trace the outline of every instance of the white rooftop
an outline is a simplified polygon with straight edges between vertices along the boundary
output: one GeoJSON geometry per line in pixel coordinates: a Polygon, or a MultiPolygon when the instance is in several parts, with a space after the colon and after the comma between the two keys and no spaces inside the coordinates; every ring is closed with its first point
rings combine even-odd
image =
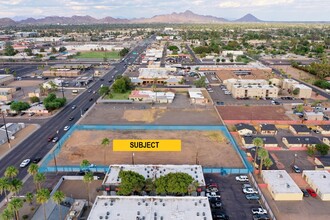
{"type": "Polygon", "coordinates": [[[128,220],[132,219],[137,220],[149,220],[153,219],[164,220],[192,220],[196,219],[207,220],[212,220],[210,206],[207,197],[172,197],[168,196],[164,197],[134,196],[98,196],[96,199],[87,220],[100,220],[101,215],[102,219],[121,220],[128,220]]]}
{"type": "Polygon", "coordinates": [[[269,185],[274,194],[290,193],[294,194],[303,192],[300,189],[290,176],[285,170],[263,170],[262,173],[263,178],[265,182],[269,185]]]}
{"type": "Polygon", "coordinates": [[[313,185],[318,189],[321,194],[329,194],[330,192],[330,174],[328,171],[322,170],[304,170],[303,173],[303,175],[307,177],[310,181],[308,182],[312,182],[313,185]]]}
{"type": "Polygon", "coordinates": [[[282,81],[287,82],[299,84],[299,82],[295,80],[291,79],[285,79],[282,81]]]}
{"type": "Polygon", "coordinates": [[[204,95],[202,93],[201,89],[197,88],[190,88],[188,89],[189,95],[190,98],[199,99],[204,99],[204,95]]]}
{"type": "Polygon", "coordinates": [[[200,165],[110,165],[110,168],[103,182],[103,185],[118,185],[121,181],[119,177],[118,178],[120,170],[127,171],[133,171],[138,173],[146,178],[150,178],[154,179],[167,174],[181,172],[186,173],[192,176],[199,184],[199,185],[204,186],[205,184],[202,168],[200,165]]]}
{"type": "Polygon", "coordinates": [[[140,68],[139,71],[139,78],[158,78],[160,79],[165,78],[167,79],[170,72],[170,70],[166,68],[140,68]]]}

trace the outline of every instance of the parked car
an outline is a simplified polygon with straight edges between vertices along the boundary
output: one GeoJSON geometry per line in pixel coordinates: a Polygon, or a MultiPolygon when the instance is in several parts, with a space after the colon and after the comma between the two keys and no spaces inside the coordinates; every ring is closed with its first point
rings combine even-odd
{"type": "Polygon", "coordinates": [[[21,168],[23,168],[27,166],[30,162],[30,159],[26,159],[22,161],[20,165],[21,168]]]}
{"type": "Polygon", "coordinates": [[[305,190],[311,195],[311,196],[315,198],[316,196],[317,198],[317,195],[315,191],[313,189],[309,188],[305,190]]]}
{"type": "Polygon", "coordinates": [[[219,197],[208,197],[209,202],[212,203],[221,202],[221,198],[219,197]]]}
{"type": "Polygon", "coordinates": [[[206,193],[206,196],[209,197],[219,197],[220,199],[221,196],[214,192],[213,192],[206,193]]]}
{"type": "Polygon", "coordinates": [[[257,215],[253,215],[253,219],[256,220],[270,220],[269,216],[266,214],[255,214],[257,215]]]}
{"type": "Polygon", "coordinates": [[[231,95],[231,92],[227,91],[225,91],[224,94],[227,95],[231,95]]]}
{"type": "Polygon", "coordinates": [[[249,194],[245,195],[246,199],[251,200],[259,200],[260,199],[260,195],[258,194],[249,194]]]}
{"type": "Polygon", "coordinates": [[[64,129],[64,131],[68,131],[70,128],[70,126],[65,126],[64,129]]]}
{"type": "Polygon", "coordinates": [[[243,184],[242,186],[243,190],[245,188],[252,188],[251,184],[243,184]]]}
{"type": "Polygon", "coordinates": [[[56,143],[57,142],[59,138],[58,137],[54,137],[52,140],[53,143],[56,143]]]}
{"type": "Polygon", "coordinates": [[[206,188],[206,192],[217,192],[220,191],[216,188],[214,187],[208,187],[210,188],[206,188]]]}
{"type": "Polygon", "coordinates": [[[255,190],[256,189],[250,188],[243,188],[243,190],[242,190],[244,194],[256,194],[259,192],[255,190]]]}
{"type": "Polygon", "coordinates": [[[219,200],[218,202],[210,203],[210,207],[216,209],[221,209],[222,208],[222,204],[219,200]]]}
{"type": "Polygon", "coordinates": [[[301,173],[301,171],[299,167],[297,165],[293,165],[292,168],[295,173],[301,173]]]}
{"type": "Polygon", "coordinates": [[[316,134],[320,134],[321,132],[319,130],[315,129],[312,131],[316,133],[316,134]]]}
{"type": "Polygon", "coordinates": [[[304,197],[309,197],[309,194],[307,190],[305,189],[301,189],[302,192],[304,197]]]}
{"type": "Polygon", "coordinates": [[[212,212],[212,214],[213,220],[229,220],[229,216],[224,212],[220,211],[216,212],[212,212]]]}
{"type": "Polygon", "coordinates": [[[236,176],[235,180],[236,178],[236,181],[243,182],[248,182],[249,180],[247,176],[245,175],[239,175],[241,176],[236,176]]]}
{"type": "Polygon", "coordinates": [[[267,210],[260,207],[258,208],[252,208],[251,211],[253,215],[260,214],[258,215],[267,214],[267,210]]]}

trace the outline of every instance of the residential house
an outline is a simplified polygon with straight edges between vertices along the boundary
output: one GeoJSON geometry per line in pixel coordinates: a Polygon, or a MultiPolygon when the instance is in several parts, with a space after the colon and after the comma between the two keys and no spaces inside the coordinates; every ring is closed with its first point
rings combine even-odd
{"type": "Polygon", "coordinates": [[[235,126],[237,131],[241,136],[246,135],[252,134],[256,134],[257,132],[254,126],[248,124],[240,123],[241,124],[236,124],[235,126]]]}
{"type": "Polygon", "coordinates": [[[263,147],[267,148],[273,147],[271,148],[278,147],[278,142],[274,136],[242,136],[242,140],[243,146],[247,148],[254,147],[253,140],[255,138],[260,138],[262,139],[264,144],[263,147]]]}
{"type": "Polygon", "coordinates": [[[203,91],[205,92],[206,91],[199,88],[189,88],[188,91],[190,99],[191,104],[200,104],[202,105],[208,103],[209,101],[206,97],[206,96],[203,92],[203,91]]]}
{"type": "Polygon", "coordinates": [[[25,127],[25,124],[23,123],[7,123],[6,126],[4,125],[0,127],[0,144],[3,144],[7,142],[9,136],[9,139],[12,139],[16,137],[14,135],[19,131],[25,127]],[[6,130],[7,128],[7,132],[6,134],[6,130]],[[8,132],[8,136],[7,138],[7,134],[8,132]]]}
{"type": "Polygon", "coordinates": [[[310,129],[305,125],[295,124],[296,125],[291,125],[289,126],[289,130],[294,134],[303,135],[307,135],[311,133],[310,129]]]}
{"type": "Polygon", "coordinates": [[[260,133],[264,135],[276,135],[278,131],[275,125],[273,124],[260,124],[260,133]]]}
{"type": "Polygon", "coordinates": [[[13,94],[15,93],[16,89],[14,88],[0,88],[0,101],[11,101],[13,98],[13,94]]]}
{"type": "Polygon", "coordinates": [[[316,170],[329,170],[330,172],[330,156],[328,155],[324,156],[315,156],[314,161],[316,165],[316,170]]]}
{"type": "Polygon", "coordinates": [[[316,137],[310,136],[284,136],[286,137],[282,137],[282,142],[289,148],[300,148],[305,147],[314,146],[317,144],[318,144],[322,143],[320,139],[316,137]]]}
{"type": "Polygon", "coordinates": [[[318,195],[322,201],[330,201],[330,173],[327,171],[323,170],[304,170],[302,176],[310,186],[318,195]]]}
{"type": "Polygon", "coordinates": [[[326,135],[330,135],[330,125],[319,125],[315,128],[321,132],[321,134],[326,135]]]}
{"type": "Polygon", "coordinates": [[[323,120],[323,116],[324,116],[323,112],[304,112],[304,118],[308,120],[318,121],[322,121],[323,120]]]}
{"type": "Polygon", "coordinates": [[[173,92],[155,92],[147,90],[133,90],[129,96],[129,99],[134,101],[134,102],[153,103],[172,103],[174,99],[175,95],[173,92]]]}
{"type": "Polygon", "coordinates": [[[38,105],[34,105],[32,106],[28,109],[24,111],[21,111],[29,114],[31,114],[32,113],[38,115],[48,114],[49,112],[45,107],[43,104],[36,104],[38,105]]]}

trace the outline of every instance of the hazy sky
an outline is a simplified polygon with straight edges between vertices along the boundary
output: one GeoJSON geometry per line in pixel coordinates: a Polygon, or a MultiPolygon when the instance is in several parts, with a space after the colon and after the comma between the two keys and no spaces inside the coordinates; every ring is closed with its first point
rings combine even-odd
{"type": "Polygon", "coordinates": [[[89,15],[98,18],[109,16],[122,18],[145,17],[150,17],[154,15],[176,12],[182,12],[186,10],[190,10],[197,14],[210,15],[227,18],[238,18],[250,12],[260,19],[264,20],[283,21],[330,21],[330,0],[73,0],[0,0],[0,17],[36,17],[55,16],[89,15]]]}

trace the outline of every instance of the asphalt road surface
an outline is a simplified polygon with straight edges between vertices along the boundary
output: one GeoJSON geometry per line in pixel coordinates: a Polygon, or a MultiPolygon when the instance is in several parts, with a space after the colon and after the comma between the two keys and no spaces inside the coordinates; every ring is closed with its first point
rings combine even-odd
{"type": "MultiPolygon", "coordinates": [[[[92,94],[94,93],[86,91],[82,93],[68,105],[63,108],[59,113],[46,122],[35,132],[5,156],[0,162],[0,176],[3,176],[6,168],[11,165],[19,168],[19,170],[18,178],[22,180],[27,174],[27,167],[23,168],[18,167],[23,160],[29,158],[32,160],[36,157],[43,157],[54,147],[54,143],[47,141],[48,137],[58,136],[60,138],[65,134],[64,127],[68,125],[72,125],[76,123],[87,108],[90,108],[99,97],[98,93],[92,94]],[[75,120],[69,121],[69,117],[74,117],[75,120]],[[77,108],[72,109],[73,104],[77,108]]],[[[104,84],[117,75],[123,74],[129,63],[133,63],[140,53],[145,50],[148,45],[147,43],[142,46],[138,46],[132,50],[131,50],[129,54],[100,80],[94,83],[89,89],[97,92],[101,85],[104,84]]],[[[0,201],[1,201],[5,198],[1,194],[0,201]]],[[[150,43],[150,39],[145,40],[150,43]]],[[[154,39],[154,35],[150,38],[154,39]]]]}

